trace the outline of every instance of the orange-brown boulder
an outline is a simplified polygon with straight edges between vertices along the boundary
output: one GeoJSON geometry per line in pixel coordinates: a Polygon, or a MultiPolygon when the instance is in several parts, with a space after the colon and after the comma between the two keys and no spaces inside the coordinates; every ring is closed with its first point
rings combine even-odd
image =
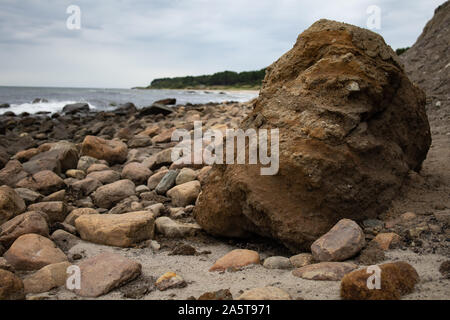
{"type": "Polygon", "coordinates": [[[198,223],[210,234],[231,237],[247,237],[254,233],[279,240],[291,249],[307,249],[313,241],[325,233],[343,217],[357,221],[375,217],[388,207],[410,170],[419,171],[431,144],[430,128],[425,110],[425,94],[408,79],[396,54],[378,34],[352,25],[321,19],[300,35],[294,47],[268,68],[259,97],[254,104],[254,109],[240,125],[240,129],[279,129],[279,171],[274,175],[261,175],[260,168],[269,166],[245,164],[213,165],[197,203],[194,214],[198,223]]]}

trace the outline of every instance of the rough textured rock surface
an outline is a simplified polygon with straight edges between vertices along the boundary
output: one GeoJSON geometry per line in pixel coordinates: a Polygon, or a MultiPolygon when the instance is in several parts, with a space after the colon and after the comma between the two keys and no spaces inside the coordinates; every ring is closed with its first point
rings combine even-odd
{"type": "Polygon", "coordinates": [[[388,263],[379,266],[381,272],[380,277],[381,285],[381,289],[369,289],[367,285],[367,281],[370,276],[373,275],[373,272],[367,272],[367,268],[355,271],[348,274],[341,280],[341,296],[343,299],[358,300],[389,300],[400,299],[402,295],[410,293],[414,290],[414,286],[419,282],[419,276],[417,272],[412,266],[405,262],[399,261],[401,262],[388,263]]]}
{"type": "Polygon", "coordinates": [[[425,94],[409,81],[396,55],[378,34],[351,25],[320,19],[299,36],[293,48],[267,69],[265,80],[253,111],[241,124],[241,129],[279,129],[279,172],[273,176],[260,175],[260,165],[214,165],[208,176],[194,212],[196,220],[205,230],[214,235],[233,237],[246,237],[253,233],[277,239],[292,249],[307,249],[313,241],[326,232],[340,219],[347,218],[358,221],[375,217],[390,204],[410,170],[419,170],[431,143],[430,131],[425,109],[425,94]]]}
{"type": "Polygon", "coordinates": [[[414,44],[410,49],[400,56],[405,65],[405,69],[411,80],[418,84],[427,94],[427,96],[447,96],[450,91],[450,64],[448,59],[450,43],[450,2],[447,1],[436,9],[433,17],[424,28],[422,33],[414,44]]]}

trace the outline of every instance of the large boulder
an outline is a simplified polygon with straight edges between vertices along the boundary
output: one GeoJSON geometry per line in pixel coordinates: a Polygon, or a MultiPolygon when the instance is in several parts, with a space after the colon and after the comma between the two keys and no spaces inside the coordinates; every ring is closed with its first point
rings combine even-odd
{"type": "Polygon", "coordinates": [[[425,94],[409,81],[396,55],[379,34],[350,25],[321,19],[300,35],[294,47],[267,69],[262,89],[251,113],[239,126],[243,129],[279,129],[279,172],[275,175],[261,175],[262,165],[213,165],[194,211],[195,218],[206,231],[214,235],[233,237],[247,237],[254,233],[279,240],[293,250],[308,249],[312,242],[325,233],[340,219],[347,218],[357,221],[375,217],[388,207],[410,170],[419,170],[431,144],[430,128],[425,110],[425,94]]]}
{"type": "Polygon", "coordinates": [[[122,247],[128,247],[145,240],[152,239],[154,232],[154,217],[152,211],[141,211],[122,214],[86,214],[82,215],[75,220],[75,225],[82,239],[96,243],[122,247]]]}
{"type": "Polygon", "coordinates": [[[89,156],[101,160],[106,160],[109,164],[122,163],[126,161],[128,153],[128,148],[126,144],[120,141],[110,140],[106,140],[98,137],[92,136],[86,136],[82,144],[81,151],[81,156],[89,156]]]}
{"type": "Polygon", "coordinates": [[[13,217],[23,212],[26,207],[25,203],[22,198],[18,195],[16,191],[11,188],[7,186],[0,186],[0,225],[4,223],[13,217]]]}

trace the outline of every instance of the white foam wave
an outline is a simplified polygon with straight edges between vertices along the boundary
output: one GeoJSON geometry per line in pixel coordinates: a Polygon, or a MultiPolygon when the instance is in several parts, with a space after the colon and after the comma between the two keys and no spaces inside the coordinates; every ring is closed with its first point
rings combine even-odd
{"type": "MultiPolygon", "coordinates": [[[[47,112],[54,113],[62,111],[62,110],[65,105],[80,102],[78,101],[51,101],[47,102],[31,103],[15,104],[11,104],[9,108],[4,109],[0,109],[0,115],[8,111],[11,111],[18,115],[24,112],[27,112],[31,114],[34,114],[38,112],[47,112]]],[[[96,106],[89,103],[90,109],[96,109],[96,106]]]]}

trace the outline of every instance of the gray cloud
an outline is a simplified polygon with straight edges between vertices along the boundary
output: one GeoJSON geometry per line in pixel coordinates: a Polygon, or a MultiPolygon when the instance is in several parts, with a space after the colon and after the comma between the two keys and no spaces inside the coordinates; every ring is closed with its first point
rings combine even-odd
{"type": "Polygon", "coordinates": [[[392,0],[339,0],[334,1],[266,0],[184,0],[166,1],[122,0],[70,1],[40,0],[1,0],[0,5],[0,85],[123,87],[148,84],[153,78],[164,76],[196,75],[224,70],[239,71],[257,69],[267,66],[292,47],[299,33],[320,18],[334,19],[365,27],[367,18],[366,10],[369,5],[378,5],[382,11],[381,30],[377,30],[394,49],[412,45],[420,34],[427,21],[432,17],[434,10],[443,0],[396,1],[392,0]],[[66,25],[66,8],[72,3],[81,7],[82,30],[67,30],[66,25]]]}

